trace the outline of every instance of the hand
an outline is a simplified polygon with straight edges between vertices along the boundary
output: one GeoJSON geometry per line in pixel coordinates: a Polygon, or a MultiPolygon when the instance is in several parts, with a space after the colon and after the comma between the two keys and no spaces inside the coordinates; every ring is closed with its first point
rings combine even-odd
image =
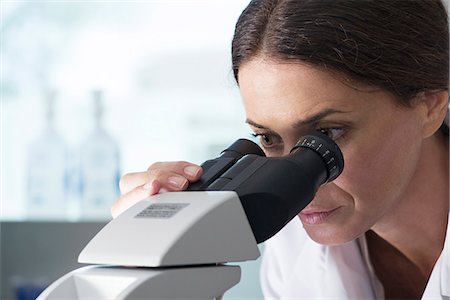
{"type": "Polygon", "coordinates": [[[185,190],[188,186],[190,182],[195,182],[200,178],[203,172],[200,166],[187,162],[179,161],[177,162],[158,162],[153,164],[144,172],[129,173],[122,176],[119,184],[121,196],[111,207],[111,213],[114,218],[136,203],[150,196],[160,192],[185,190]]]}

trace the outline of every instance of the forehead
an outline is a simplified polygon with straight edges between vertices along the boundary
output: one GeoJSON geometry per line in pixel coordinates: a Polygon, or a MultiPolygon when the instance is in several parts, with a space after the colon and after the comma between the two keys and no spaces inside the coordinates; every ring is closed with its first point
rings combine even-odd
{"type": "Polygon", "coordinates": [[[253,59],[242,65],[239,71],[239,85],[244,104],[248,117],[253,119],[265,116],[275,118],[301,118],[325,109],[349,110],[366,109],[372,105],[363,99],[374,97],[379,92],[372,87],[350,80],[342,75],[305,64],[299,63],[288,63],[265,59],[253,59]]]}

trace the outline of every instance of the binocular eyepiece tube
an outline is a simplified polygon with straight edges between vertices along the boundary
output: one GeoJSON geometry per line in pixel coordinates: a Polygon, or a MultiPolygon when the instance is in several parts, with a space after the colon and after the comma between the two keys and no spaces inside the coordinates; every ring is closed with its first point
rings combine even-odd
{"type": "Polygon", "coordinates": [[[281,157],[266,157],[260,147],[251,141],[244,139],[238,140],[222,152],[220,156],[201,164],[205,172],[199,181],[189,186],[187,190],[226,191],[235,191],[238,195],[256,239],[258,243],[263,242],[278,232],[304,208],[311,202],[320,186],[337,178],[342,172],[344,165],[342,153],[334,141],[322,133],[315,131],[302,137],[287,156],[281,157]]]}

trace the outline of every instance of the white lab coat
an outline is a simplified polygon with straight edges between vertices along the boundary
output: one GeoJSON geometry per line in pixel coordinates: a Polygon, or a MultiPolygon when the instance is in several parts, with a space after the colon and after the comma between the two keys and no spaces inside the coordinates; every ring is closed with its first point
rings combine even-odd
{"type": "MultiPolygon", "coordinates": [[[[261,285],[265,299],[384,299],[383,287],[376,277],[373,269],[368,258],[367,244],[364,236],[346,244],[335,246],[328,246],[317,244],[308,237],[298,218],[294,218],[283,230],[266,242],[261,268],[261,285]]],[[[444,249],[435,265],[422,299],[450,299],[450,230],[448,225],[444,249]]]]}

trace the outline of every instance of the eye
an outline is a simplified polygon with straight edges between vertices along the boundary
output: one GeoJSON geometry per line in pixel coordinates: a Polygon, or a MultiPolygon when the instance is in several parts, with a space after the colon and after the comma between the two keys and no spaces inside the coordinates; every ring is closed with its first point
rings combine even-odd
{"type": "Polygon", "coordinates": [[[335,141],[342,137],[345,132],[343,128],[321,128],[316,130],[326,135],[335,141]]]}
{"type": "Polygon", "coordinates": [[[279,146],[280,143],[279,138],[271,134],[259,133],[255,133],[251,135],[258,139],[261,146],[267,149],[273,148],[279,146]]]}

